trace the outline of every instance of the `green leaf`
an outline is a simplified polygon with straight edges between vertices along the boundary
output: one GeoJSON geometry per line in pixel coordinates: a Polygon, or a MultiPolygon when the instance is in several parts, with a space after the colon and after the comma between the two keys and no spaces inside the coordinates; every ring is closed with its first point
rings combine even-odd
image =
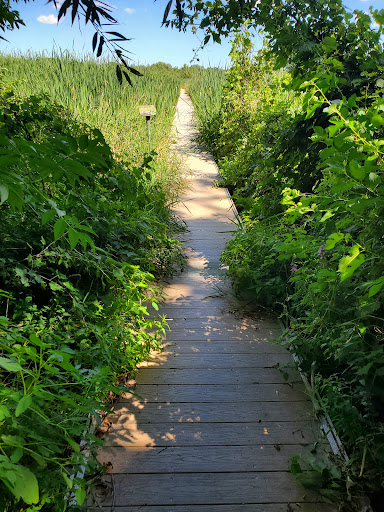
{"type": "Polygon", "coordinates": [[[32,398],[30,395],[26,395],[22,397],[18,403],[17,408],[16,406],[15,416],[18,417],[22,414],[31,406],[32,402],[32,398]]]}
{"type": "Polygon", "coordinates": [[[30,452],[29,455],[30,456],[42,467],[46,467],[47,464],[46,461],[43,456],[42,456],[35,452],[30,452]]]}
{"type": "Polygon", "coordinates": [[[17,372],[22,370],[22,368],[19,363],[13,361],[9,359],[4,357],[0,357],[0,366],[9,372],[17,372]]]}
{"type": "Polygon", "coordinates": [[[55,211],[58,216],[58,217],[62,217],[66,215],[66,212],[63,210],[59,209],[56,203],[56,202],[51,199],[47,199],[48,203],[51,204],[52,207],[55,211]]]}
{"type": "Polygon", "coordinates": [[[372,125],[375,127],[379,127],[383,125],[384,125],[384,119],[381,115],[377,114],[374,114],[371,119],[372,125]]]}
{"type": "Polygon", "coordinates": [[[78,223],[76,226],[77,229],[90,233],[94,235],[96,235],[96,234],[93,229],[88,226],[81,224],[78,223]]]}
{"type": "Polygon", "coordinates": [[[79,241],[79,236],[78,232],[71,227],[69,227],[68,232],[69,239],[70,243],[71,250],[73,250],[76,246],[79,241]]]}
{"type": "Polygon", "coordinates": [[[322,223],[324,222],[333,216],[335,214],[331,211],[327,211],[323,216],[320,221],[322,223]]]}
{"type": "Polygon", "coordinates": [[[25,287],[29,287],[30,285],[30,283],[27,277],[27,272],[25,268],[26,267],[20,266],[18,265],[15,269],[15,271],[16,275],[20,278],[21,282],[25,287]]]}
{"type": "Polygon", "coordinates": [[[84,134],[80,136],[78,140],[78,143],[81,151],[84,151],[87,147],[89,143],[88,135],[84,134]]]}
{"type": "Polygon", "coordinates": [[[17,475],[17,479],[15,484],[12,490],[13,494],[18,498],[22,498],[26,504],[34,504],[38,503],[39,499],[39,489],[37,480],[35,475],[27,468],[23,466],[17,465],[15,469],[17,475]]]}
{"type": "Polygon", "coordinates": [[[384,284],[384,276],[378,278],[374,284],[373,284],[369,290],[368,295],[368,297],[372,297],[375,295],[383,288],[384,284]]]}
{"type": "Polygon", "coordinates": [[[326,242],[325,247],[326,250],[330,250],[334,248],[337,243],[341,241],[344,237],[344,234],[339,232],[337,233],[332,233],[328,238],[326,242]]]}
{"type": "Polygon", "coordinates": [[[381,78],[377,80],[376,83],[377,87],[382,88],[384,87],[384,79],[381,79],[381,78]]]}
{"type": "Polygon", "coordinates": [[[328,36],[323,39],[322,43],[326,51],[331,51],[336,50],[338,45],[336,39],[333,37],[328,37],[328,36]]]}
{"type": "Polygon", "coordinates": [[[353,159],[349,164],[349,174],[354,178],[359,181],[363,181],[366,175],[366,170],[355,161],[353,159]]]}
{"type": "Polygon", "coordinates": [[[294,455],[291,459],[290,470],[293,475],[296,476],[302,473],[303,471],[300,465],[299,461],[299,457],[298,455],[294,455]]]}
{"type": "Polygon", "coordinates": [[[56,241],[65,233],[67,226],[67,224],[65,220],[61,216],[56,222],[54,226],[54,240],[56,241]]]}
{"type": "Polygon", "coordinates": [[[8,198],[9,193],[8,188],[5,184],[0,184],[0,205],[4,203],[8,198]]]}
{"type": "Polygon", "coordinates": [[[0,463],[0,475],[1,479],[5,482],[7,481],[10,485],[6,485],[12,490],[13,487],[16,483],[17,477],[16,473],[13,469],[13,464],[9,462],[8,463],[9,459],[4,460],[6,461],[0,463]]]}
{"type": "Polygon", "coordinates": [[[10,459],[12,463],[16,463],[19,462],[22,457],[24,452],[22,448],[21,447],[17,447],[19,448],[16,448],[10,457],[10,459]]]}
{"type": "Polygon", "coordinates": [[[86,492],[84,488],[80,487],[76,490],[75,496],[75,500],[76,498],[77,505],[81,506],[85,502],[86,496],[86,492]]]}
{"type": "Polygon", "coordinates": [[[79,444],[75,442],[75,441],[70,438],[67,438],[67,441],[71,447],[72,447],[75,452],[79,454],[80,452],[80,448],[79,444]]]}
{"type": "Polygon", "coordinates": [[[374,363],[373,361],[368,363],[363,367],[358,369],[357,373],[359,375],[366,375],[368,374],[370,369],[374,363]]]}
{"type": "Polygon", "coordinates": [[[73,481],[69,476],[64,473],[61,473],[61,475],[66,483],[69,489],[72,489],[73,485],[73,481]]]}
{"type": "Polygon", "coordinates": [[[61,162],[61,166],[67,171],[67,177],[70,178],[70,175],[80,176],[86,178],[92,175],[90,171],[84,166],[79,162],[76,160],[71,159],[67,159],[61,162]]]}
{"type": "Polygon", "coordinates": [[[25,442],[23,438],[19,436],[9,435],[4,434],[4,435],[0,436],[4,443],[11,446],[22,447],[25,445],[25,442]]]}
{"type": "Polygon", "coordinates": [[[330,125],[329,125],[327,129],[330,136],[330,137],[334,137],[336,133],[338,133],[339,132],[341,128],[345,127],[345,123],[342,121],[337,121],[330,125]]]}
{"type": "Polygon", "coordinates": [[[358,245],[354,245],[350,250],[349,255],[345,256],[340,260],[339,265],[338,271],[340,274],[340,283],[352,276],[358,267],[359,268],[365,261],[365,256],[361,253],[358,245]]]}
{"type": "Polygon", "coordinates": [[[1,405],[0,408],[0,421],[3,421],[6,417],[10,417],[11,415],[10,411],[9,410],[5,405],[1,405]]]}
{"type": "Polygon", "coordinates": [[[52,291],[59,291],[63,289],[63,287],[57,283],[53,282],[51,282],[50,281],[49,286],[52,291]]]}
{"type": "Polygon", "coordinates": [[[88,243],[93,251],[95,250],[95,245],[93,241],[89,235],[85,234],[79,234],[79,239],[85,251],[88,243]]]}
{"type": "Polygon", "coordinates": [[[43,214],[41,218],[41,223],[43,227],[46,224],[55,217],[56,213],[55,209],[51,209],[49,210],[48,210],[43,214]]]}
{"type": "Polygon", "coordinates": [[[29,339],[31,342],[33,344],[39,347],[43,348],[47,348],[52,346],[42,341],[33,333],[31,333],[29,337],[29,339]]]}

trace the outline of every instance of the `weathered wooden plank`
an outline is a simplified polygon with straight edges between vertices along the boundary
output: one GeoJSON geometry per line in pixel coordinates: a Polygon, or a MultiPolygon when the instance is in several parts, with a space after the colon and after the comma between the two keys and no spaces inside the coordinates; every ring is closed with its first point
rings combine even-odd
{"type": "Polygon", "coordinates": [[[194,384],[251,384],[257,382],[261,382],[265,384],[281,384],[297,382],[301,382],[301,378],[298,372],[293,369],[284,369],[284,372],[271,368],[251,368],[207,369],[185,369],[151,368],[141,368],[135,378],[136,384],[167,384],[176,385],[185,384],[189,385],[194,384]]]}
{"type": "MultiPolygon", "coordinates": [[[[204,234],[212,235],[210,234],[222,235],[220,234],[229,235],[234,234],[238,230],[238,226],[230,219],[223,218],[221,221],[212,220],[204,222],[200,221],[194,221],[192,220],[188,222],[188,230],[180,236],[188,236],[190,233],[193,236],[199,236],[199,234],[206,235],[204,234]]],[[[205,237],[209,239],[209,236],[205,237]]]]}
{"type": "Polygon", "coordinates": [[[220,252],[220,250],[222,254],[228,242],[234,237],[229,234],[225,236],[219,236],[213,233],[210,233],[212,237],[212,241],[202,238],[198,236],[187,239],[183,241],[183,251],[188,258],[192,258],[201,257],[201,255],[205,255],[210,254],[213,256],[220,252]]]}
{"type": "Polygon", "coordinates": [[[189,225],[191,220],[203,222],[205,218],[208,222],[217,221],[223,221],[223,225],[227,225],[227,220],[232,221],[236,221],[235,217],[228,215],[229,210],[225,205],[219,204],[223,202],[221,200],[215,201],[215,213],[209,216],[209,213],[212,213],[208,203],[202,204],[198,204],[198,202],[193,199],[187,204],[189,211],[181,211],[177,212],[181,220],[189,225]],[[206,215],[203,214],[208,214],[208,218],[206,215]]]}
{"type": "Polygon", "coordinates": [[[195,183],[193,183],[193,196],[190,194],[183,199],[183,197],[180,198],[180,203],[184,203],[187,208],[185,212],[185,218],[192,217],[196,220],[216,220],[219,218],[232,218],[234,221],[236,218],[231,210],[231,204],[227,197],[216,197],[211,195],[212,190],[211,186],[207,197],[207,190],[200,192],[195,183]]]}
{"type": "Polygon", "coordinates": [[[145,361],[138,366],[139,368],[160,366],[164,368],[233,368],[266,368],[275,367],[278,365],[292,364],[292,357],[289,353],[283,354],[206,354],[202,355],[196,354],[180,354],[176,355],[171,352],[164,352],[150,357],[149,361],[145,361]]]}
{"type": "Polygon", "coordinates": [[[210,283],[206,281],[197,282],[194,280],[186,281],[173,282],[172,284],[168,285],[164,292],[167,301],[184,300],[189,300],[192,298],[196,300],[204,300],[209,297],[218,297],[229,291],[229,285],[224,285],[222,282],[218,283],[210,283]]]}
{"type": "MultiPolygon", "coordinates": [[[[303,385],[299,384],[262,384],[249,384],[245,386],[241,384],[233,384],[226,386],[220,384],[214,385],[183,385],[141,384],[134,390],[145,403],[152,402],[231,402],[256,401],[284,402],[282,401],[304,401],[308,399],[303,385]]],[[[131,399],[131,395],[126,394],[122,401],[131,399]]]]}
{"type": "Polygon", "coordinates": [[[177,240],[184,240],[200,238],[202,240],[209,240],[213,237],[218,238],[222,237],[222,236],[231,238],[237,233],[237,228],[235,224],[229,219],[226,223],[224,218],[223,220],[219,221],[212,220],[205,223],[200,221],[193,222],[188,222],[189,231],[184,232],[177,236],[177,240]]]}
{"type": "MultiPolygon", "coordinates": [[[[283,422],[297,421],[297,419],[306,420],[313,418],[313,409],[310,401],[294,402],[254,402],[254,401],[214,403],[205,402],[201,403],[144,403],[138,400],[119,402],[114,408],[114,413],[109,416],[110,420],[123,425],[134,423],[146,428],[145,424],[166,423],[217,423],[274,421],[283,422]]],[[[211,425],[214,430],[215,425],[211,425]]]]}
{"type": "Polygon", "coordinates": [[[217,241],[214,245],[210,246],[207,240],[195,240],[194,241],[188,242],[183,246],[183,252],[190,258],[196,257],[197,254],[202,255],[209,255],[207,254],[215,255],[219,250],[222,253],[225,248],[226,243],[221,243],[217,241]]]}
{"type": "Polygon", "coordinates": [[[143,505],[128,507],[113,507],[91,508],[87,507],[87,512],[175,512],[337,512],[338,508],[322,503],[274,503],[272,504],[236,504],[235,511],[233,505],[178,505],[166,506],[141,506],[143,505]]]}
{"type": "Polygon", "coordinates": [[[191,257],[188,261],[185,267],[182,276],[185,272],[190,275],[193,273],[196,275],[202,275],[204,276],[208,274],[222,275],[226,272],[227,268],[226,266],[219,262],[211,262],[204,258],[197,258],[199,257],[193,258],[191,257]]]}
{"type": "Polygon", "coordinates": [[[279,345],[270,343],[268,338],[258,338],[254,340],[242,341],[237,341],[233,342],[232,340],[222,341],[210,341],[196,340],[192,341],[188,340],[182,341],[165,341],[163,348],[163,352],[171,352],[189,354],[224,354],[228,353],[235,354],[286,354],[287,350],[279,345]]]}
{"type": "Polygon", "coordinates": [[[203,202],[208,205],[212,204],[212,200],[216,200],[222,203],[228,203],[224,205],[230,209],[230,202],[228,196],[223,188],[213,188],[213,181],[207,178],[198,178],[194,177],[191,183],[192,187],[193,195],[188,190],[188,193],[184,195],[182,194],[180,199],[181,203],[187,201],[187,206],[192,202],[203,202]],[[207,189],[209,190],[209,194],[207,194],[207,189]]]}
{"type": "Polygon", "coordinates": [[[191,248],[184,248],[183,253],[187,256],[189,261],[199,261],[204,260],[208,264],[218,266],[221,264],[221,260],[220,260],[222,252],[218,251],[217,249],[212,252],[208,251],[197,251],[191,248]]]}
{"type": "Polygon", "coordinates": [[[130,423],[123,428],[120,422],[112,425],[106,438],[106,446],[155,446],[159,447],[174,446],[241,446],[287,444],[306,444],[315,442],[318,437],[318,424],[310,421],[282,422],[266,422],[262,421],[258,423],[215,423],[214,425],[209,423],[158,424],[137,425],[130,423]]]}
{"type": "Polygon", "coordinates": [[[191,221],[196,222],[202,223],[206,221],[211,222],[222,222],[226,226],[232,223],[232,224],[236,222],[236,218],[234,217],[228,216],[227,211],[223,210],[219,211],[213,216],[207,219],[203,216],[196,214],[197,209],[195,207],[193,212],[189,212],[185,210],[181,213],[180,209],[177,213],[181,221],[189,225],[191,221]]]}
{"type": "Polygon", "coordinates": [[[281,333],[281,327],[275,320],[275,322],[263,319],[258,320],[246,319],[238,320],[224,316],[207,316],[204,318],[175,318],[169,321],[172,330],[181,329],[203,329],[215,331],[219,331],[223,330],[236,333],[240,330],[241,331],[249,332],[251,336],[257,334],[257,330],[272,330],[281,333]]]}
{"type": "Polygon", "coordinates": [[[170,322],[171,331],[167,331],[165,338],[171,341],[178,341],[189,340],[196,341],[200,340],[221,341],[230,341],[234,342],[238,341],[255,340],[268,338],[272,340],[278,337],[282,332],[272,327],[262,326],[254,330],[231,329],[223,327],[223,329],[213,328],[178,328],[172,328],[172,323],[170,322]]]}
{"type": "Polygon", "coordinates": [[[205,228],[210,229],[217,229],[218,231],[235,230],[239,227],[237,223],[233,221],[233,218],[226,217],[221,215],[219,219],[204,219],[206,220],[198,219],[190,219],[185,227],[188,233],[188,230],[192,232],[199,231],[204,231],[205,228]]]}
{"type": "Polygon", "coordinates": [[[221,256],[224,248],[215,248],[211,250],[206,249],[204,250],[200,248],[199,249],[192,247],[184,247],[183,250],[184,254],[190,259],[205,259],[211,262],[217,263],[221,262],[221,256]]]}
{"type": "Polygon", "coordinates": [[[221,216],[220,219],[207,219],[203,220],[199,219],[194,220],[194,219],[189,220],[187,225],[185,226],[187,230],[192,231],[204,230],[205,227],[210,228],[214,228],[219,227],[219,229],[228,230],[238,230],[238,223],[234,222],[232,218],[221,216]]]}
{"type": "Polygon", "coordinates": [[[221,226],[217,225],[217,228],[214,227],[208,230],[192,230],[188,232],[180,234],[176,237],[179,241],[184,242],[189,245],[189,244],[193,245],[195,241],[201,241],[208,242],[207,246],[211,247],[212,242],[216,244],[226,243],[234,237],[235,231],[231,230],[232,231],[226,230],[221,226]]]}
{"type": "Polygon", "coordinates": [[[178,275],[168,281],[164,282],[167,284],[167,292],[169,287],[170,288],[181,285],[199,286],[220,285],[228,285],[226,280],[219,276],[213,275],[209,276],[197,275],[190,275],[187,274],[183,275],[178,275]]]}
{"type": "Polygon", "coordinates": [[[235,311],[239,308],[238,303],[234,298],[230,299],[222,297],[208,297],[205,299],[195,298],[194,297],[187,299],[180,299],[176,301],[172,301],[164,300],[160,302],[160,306],[168,307],[170,308],[181,307],[190,309],[193,308],[197,308],[199,309],[207,307],[212,307],[225,308],[225,311],[232,307],[235,311]]]}
{"type": "Polygon", "coordinates": [[[180,505],[215,504],[274,503],[281,501],[282,495],[287,502],[317,502],[318,498],[300,486],[291,474],[283,472],[265,472],[263,473],[228,473],[198,474],[130,475],[114,475],[115,505],[119,506],[136,505],[180,505]]]}
{"type": "MultiPolygon", "coordinates": [[[[168,315],[167,317],[176,319],[185,318],[199,318],[214,317],[218,316],[227,319],[242,319],[244,316],[243,306],[235,304],[231,306],[221,300],[219,305],[200,304],[192,301],[190,303],[177,305],[169,305],[164,302],[161,308],[160,307],[159,313],[168,315]]],[[[262,321],[269,320],[276,321],[278,327],[280,324],[272,317],[263,317],[255,313],[250,317],[251,321],[262,321]]]]}
{"type": "Polygon", "coordinates": [[[135,474],[156,473],[229,472],[275,471],[289,471],[290,460],[293,455],[310,455],[311,446],[295,445],[229,446],[208,446],[160,447],[135,447],[109,446],[100,452],[98,458],[99,462],[108,466],[108,473],[114,474],[123,473],[135,474]]]}

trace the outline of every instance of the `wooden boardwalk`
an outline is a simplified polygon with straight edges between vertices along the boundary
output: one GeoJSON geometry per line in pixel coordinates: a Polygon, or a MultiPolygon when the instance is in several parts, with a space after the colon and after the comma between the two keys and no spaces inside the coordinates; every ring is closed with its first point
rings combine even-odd
{"type": "Polygon", "coordinates": [[[290,369],[288,383],[282,374],[288,369],[277,369],[293,362],[290,355],[283,348],[268,342],[280,333],[280,326],[273,317],[253,315],[246,318],[238,303],[232,298],[220,264],[220,254],[236,228],[236,218],[226,191],[212,186],[217,178],[217,168],[210,155],[201,151],[193,142],[192,107],[188,96],[182,92],[177,109],[175,150],[184,153],[190,173],[190,188],[178,206],[177,213],[187,223],[189,231],[183,236],[189,258],[186,271],[166,285],[166,303],[161,312],[169,316],[172,330],[167,336],[163,352],[143,363],[137,377],[137,397],[120,400],[110,418],[113,424],[98,458],[110,467],[109,476],[113,493],[100,504],[104,512],[330,512],[330,507],[320,503],[319,497],[303,489],[288,471],[290,456],[307,452],[318,436],[319,427],[312,417],[312,408],[296,370],[290,369]]]}

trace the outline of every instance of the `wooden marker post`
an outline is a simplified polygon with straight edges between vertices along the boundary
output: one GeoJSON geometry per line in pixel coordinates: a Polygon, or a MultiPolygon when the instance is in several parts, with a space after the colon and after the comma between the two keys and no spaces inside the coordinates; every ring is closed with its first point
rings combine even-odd
{"type": "Polygon", "coordinates": [[[140,115],[146,118],[147,129],[148,145],[148,154],[150,154],[151,150],[151,142],[150,123],[151,117],[155,115],[156,113],[156,107],[153,105],[141,105],[143,106],[139,106],[139,109],[140,115]]]}

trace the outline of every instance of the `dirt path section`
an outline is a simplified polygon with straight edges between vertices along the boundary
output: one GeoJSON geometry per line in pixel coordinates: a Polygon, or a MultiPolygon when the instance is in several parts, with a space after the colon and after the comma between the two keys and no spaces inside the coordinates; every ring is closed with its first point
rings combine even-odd
{"type": "MultiPolygon", "coordinates": [[[[255,314],[246,317],[241,306],[231,295],[220,261],[221,252],[237,227],[236,215],[227,192],[213,186],[217,178],[217,167],[209,153],[202,151],[194,141],[193,107],[187,94],[183,90],[176,109],[174,149],[184,156],[189,175],[190,187],[177,206],[177,213],[189,228],[183,237],[189,259],[185,271],[165,286],[166,302],[162,311],[169,317],[172,330],[167,336],[162,354],[154,354],[148,362],[143,363],[137,377],[136,392],[140,397],[121,399],[110,417],[112,426],[98,458],[109,467],[110,495],[99,503],[102,511],[114,512],[330,512],[331,508],[320,502],[319,496],[302,488],[289,472],[290,457],[295,454],[308,454],[319,435],[319,426],[313,418],[312,408],[298,374],[292,367],[291,355],[278,345],[270,343],[282,330],[273,316],[255,314]]],[[[319,449],[326,449],[325,441],[320,440],[319,449]]]]}

